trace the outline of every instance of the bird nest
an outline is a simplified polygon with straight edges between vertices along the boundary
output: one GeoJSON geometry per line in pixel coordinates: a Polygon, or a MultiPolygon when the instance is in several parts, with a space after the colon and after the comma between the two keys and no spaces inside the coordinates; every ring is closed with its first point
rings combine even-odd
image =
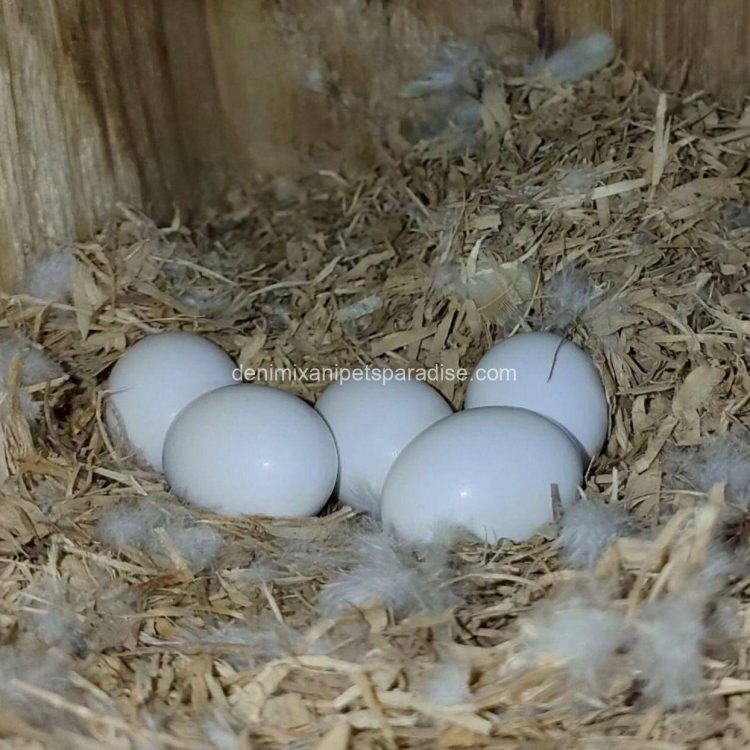
{"type": "Polygon", "coordinates": [[[359,178],[323,171],[298,184],[283,182],[229,197],[226,209],[191,227],[177,217],[165,227],[124,206],[118,221],[87,242],[32,257],[24,293],[4,297],[2,499],[0,507],[0,748],[358,748],[743,747],[750,743],[745,524],[750,496],[750,455],[744,433],[750,380],[746,364],[749,210],[745,201],[750,117],[701,95],[663,94],[629,68],[618,65],[573,88],[546,78],[507,80],[482,101],[482,138],[451,131],[412,147],[392,136],[382,166],[359,178]],[[158,476],[109,440],[101,417],[107,371],[130,344],[147,334],[168,330],[199,331],[257,373],[297,372],[278,384],[313,402],[326,384],[308,374],[317,368],[365,366],[436,368],[434,384],[459,409],[466,380],[443,375],[446,369],[471,368],[498,337],[539,327],[565,333],[593,355],[606,386],[612,412],[609,440],[587,474],[587,500],[558,528],[548,527],[527,544],[446,541],[439,550],[405,550],[348,508],[332,508],[316,519],[221,518],[181,506],[158,476]]]}

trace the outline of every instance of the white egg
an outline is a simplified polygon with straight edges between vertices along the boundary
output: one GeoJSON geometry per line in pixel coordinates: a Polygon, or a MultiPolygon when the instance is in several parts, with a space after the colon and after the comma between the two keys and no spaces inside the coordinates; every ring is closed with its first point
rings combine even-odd
{"type": "Polygon", "coordinates": [[[163,456],[164,471],[174,493],[187,502],[225,515],[258,514],[280,517],[312,515],[319,512],[331,495],[337,478],[338,459],[334,440],[326,424],[313,408],[296,396],[270,387],[245,383],[222,388],[206,394],[194,401],[178,415],[167,434],[163,456]]]}
{"type": "Polygon", "coordinates": [[[528,409],[543,415],[563,428],[578,442],[587,462],[599,452],[606,438],[609,417],[606,393],[598,372],[591,358],[575,344],[552,333],[535,332],[516,335],[497,344],[482,357],[468,385],[465,401],[465,409],[486,406],[512,406],[528,409]]]}
{"type": "Polygon", "coordinates": [[[222,349],[210,341],[196,334],[176,332],[148,336],[133,345],[115,365],[108,380],[107,389],[110,393],[107,404],[107,421],[111,432],[118,438],[125,437],[139,456],[158,471],[162,471],[162,453],[165,436],[172,422],[179,412],[192,401],[205,393],[236,382],[233,377],[234,363],[222,349]]]}
{"type": "Polygon", "coordinates": [[[493,542],[500,538],[522,541],[553,519],[551,485],[557,484],[563,507],[574,501],[584,472],[580,450],[562,429],[536,413],[511,407],[483,407],[457,413],[435,424],[417,437],[402,451],[388,475],[382,493],[382,521],[405,540],[418,543],[429,541],[434,534],[447,527],[462,527],[482,539],[493,542]]]}
{"type": "Polygon", "coordinates": [[[385,478],[393,463],[405,446],[423,430],[452,413],[450,405],[436,390],[423,381],[385,378],[394,371],[369,369],[361,371],[367,379],[334,382],[323,392],[315,407],[326,421],[332,432],[338,448],[340,467],[337,495],[341,502],[379,517],[379,498],[385,478]]]}

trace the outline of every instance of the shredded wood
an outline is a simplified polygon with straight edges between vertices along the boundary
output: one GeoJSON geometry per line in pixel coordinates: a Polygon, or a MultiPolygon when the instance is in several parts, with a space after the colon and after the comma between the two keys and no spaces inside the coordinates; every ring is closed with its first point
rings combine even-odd
{"type": "MultiPolygon", "coordinates": [[[[481,138],[463,156],[449,137],[410,145],[392,138],[384,165],[362,178],[321,171],[291,190],[231,194],[229,206],[198,225],[158,225],[126,206],[119,221],[76,248],[69,300],[57,286],[53,302],[24,293],[3,298],[3,333],[23,337],[61,367],[64,375],[28,384],[17,361],[2,378],[7,407],[0,454],[0,748],[414,748],[738,748],[750,745],[750,657],[748,653],[747,524],[722,486],[694,488],[672,475],[670,456],[734,428],[750,427],[747,360],[750,223],[747,219],[748,114],[720,107],[705,95],[664,94],[620,63],[574,88],[549,79],[510,79],[487,88],[481,138]],[[415,607],[395,614],[374,601],[360,608],[320,608],[320,591],[358,564],[357,536],[370,528],[347,507],[310,519],[223,518],[191,510],[188,528],[224,540],[193,565],[166,522],[140,543],[119,530],[115,547],[100,530],[118,513],[149,502],[176,505],[161,477],[139,466],[107,435],[102,417],[107,371],[128,346],[148,333],[170,330],[198,331],[224,347],[245,370],[350,366],[471,368],[498,337],[556,322],[547,297],[562,271],[585,274],[596,293],[583,313],[565,317],[564,332],[593,355],[607,387],[612,415],[609,441],[588,472],[586,495],[614,504],[634,521],[585,569],[567,569],[550,527],[526,544],[457,542],[447,557],[451,610],[415,607]],[[21,405],[30,397],[42,407],[32,422],[21,405]],[[675,661],[669,623],[686,645],[675,661]],[[593,649],[579,640],[591,631],[593,649]]],[[[313,402],[326,384],[305,378],[277,384],[313,402]]],[[[434,384],[459,409],[466,383],[446,378],[434,384]]]]}

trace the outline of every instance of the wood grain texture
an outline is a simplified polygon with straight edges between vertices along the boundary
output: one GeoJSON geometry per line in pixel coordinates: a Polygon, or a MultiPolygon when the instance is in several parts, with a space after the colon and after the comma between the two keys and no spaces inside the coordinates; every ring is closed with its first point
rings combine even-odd
{"type": "Polygon", "coordinates": [[[736,99],[746,95],[750,86],[750,2],[746,0],[530,0],[526,4],[535,19],[542,48],[549,51],[594,29],[606,29],[612,33],[625,58],[638,67],[651,73],[657,81],[671,87],[684,84],[693,89],[705,89],[727,98],[736,99]]]}
{"type": "Polygon", "coordinates": [[[188,207],[213,198],[226,177],[220,161],[227,155],[222,128],[217,126],[219,107],[202,0],[3,0],[0,7],[0,179],[0,287],[11,288],[21,275],[24,249],[87,236],[112,213],[118,200],[142,207],[158,218],[168,217],[176,204],[188,207]]]}
{"type": "Polygon", "coordinates": [[[513,0],[476,0],[471,14],[459,12],[453,0],[412,0],[368,4],[363,13],[352,12],[349,0],[133,0],[3,0],[0,8],[0,212],[0,287],[10,289],[20,277],[26,249],[88,236],[123,202],[142,208],[157,219],[167,219],[176,205],[183,211],[216,203],[228,184],[250,182],[258,175],[300,175],[319,167],[342,169],[373,163],[380,120],[398,106],[398,86],[408,72],[418,72],[439,39],[451,33],[470,38],[491,22],[512,16],[513,0]]]}
{"type": "Polygon", "coordinates": [[[500,23],[518,23],[514,0],[472,0],[470,12],[454,0],[402,0],[386,3],[354,3],[349,0],[207,0],[207,19],[219,93],[233,155],[241,173],[303,174],[320,165],[339,170],[372,163],[376,156],[374,133],[404,108],[398,92],[408,76],[421,74],[433,57],[441,40],[453,37],[476,43],[487,28],[500,23]]]}
{"type": "Polygon", "coordinates": [[[0,15],[0,288],[9,288],[18,280],[27,248],[88,236],[111,215],[118,200],[140,207],[160,220],[168,218],[176,205],[184,212],[217,203],[228,184],[246,184],[263,175],[297,176],[321,168],[344,170],[374,163],[387,123],[401,116],[404,105],[398,94],[402,81],[422,72],[443,39],[456,38],[475,43],[491,27],[533,29],[544,48],[552,49],[597,27],[611,30],[628,60],[672,86],[687,72],[687,84],[734,97],[744,95],[750,82],[750,0],[394,0],[356,5],[343,0],[1,0],[0,15]]]}

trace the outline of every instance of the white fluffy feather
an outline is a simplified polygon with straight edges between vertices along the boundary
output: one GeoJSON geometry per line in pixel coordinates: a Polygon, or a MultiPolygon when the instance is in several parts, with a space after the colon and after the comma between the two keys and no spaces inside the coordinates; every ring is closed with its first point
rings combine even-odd
{"type": "Polygon", "coordinates": [[[226,574],[239,584],[254,584],[273,581],[281,578],[293,576],[310,576],[323,575],[350,563],[354,553],[349,547],[338,548],[333,546],[326,548],[325,544],[307,541],[303,542],[294,540],[283,545],[279,550],[256,557],[250,566],[226,574]]]}
{"type": "Polygon", "coordinates": [[[704,564],[694,577],[691,584],[692,594],[705,603],[724,589],[730,577],[743,573],[747,566],[742,557],[743,552],[738,555],[731,553],[717,543],[708,550],[704,564]]]}
{"type": "Polygon", "coordinates": [[[21,363],[22,383],[26,385],[42,382],[58,377],[63,374],[60,366],[47,357],[42,351],[21,335],[10,335],[0,338],[0,379],[7,381],[14,358],[19,357],[21,363]]]}
{"type": "Polygon", "coordinates": [[[574,83],[582,80],[592,75],[610,63],[616,54],[616,45],[611,35],[605,32],[597,31],[572,42],[550,55],[546,62],[546,69],[553,76],[561,80],[574,83]]]}
{"type": "Polygon", "coordinates": [[[682,706],[699,696],[703,680],[702,661],[702,642],[704,634],[702,604],[701,599],[691,596],[673,595],[662,600],[649,603],[643,608],[637,624],[637,634],[634,650],[635,662],[644,683],[644,694],[671,708],[682,706]]]}
{"type": "Polygon", "coordinates": [[[70,662],[53,650],[40,650],[21,647],[3,646],[0,649],[0,704],[6,709],[14,711],[30,723],[37,726],[50,724],[59,726],[60,722],[55,710],[50,708],[22,690],[20,683],[38,687],[48,691],[63,694],[70,689],[70,662]]]}
{"type": "Polygon", "coordinates": [[[608,600],[601,590],[601,582],[591,579],[582,591],[545,602],[529,617],[521,622],[521,649],[518,657],[522,666],[550,663],[565,666],[571,675],[596,688],[607,674],[607,668],[625,667],[642,682],[644,695],[668,708],[680,707],[699,697],[703,680],[702,668],[703,648],[726,649],[728,639],[737,633],[734,615],[714,604],[715,598],[726,584],[728,577],[738,571],[735,559],[717,546],[709,551],[705,562],[690,579],[682,582],[680,590],[641,605],[635,617],[626,619],[624,611],[608,600]]]}
{"type": "MultiPolygon", "coordinates": [[[[28,422],[33,423],[39,421],[42,409],[41,403],[35,400],[30,393],[22,389],[19,395],[19,401],[20,411],[24,416],[28,422]]],[[[5,384],[0,383],[0,420],[5,420],[9,418],[12,412],[12,394],[5,384]]]]}
{"type": "Polygon", "coordinates": [[[205,523],[198,523],[192,520],[184,520],[167,526],[166,531],[172,542],[180,559],[184,561],[191,570],[203,570],[213,565],[220,556],[224,543],[223,537],[215,528],[205,523]]]}
{"type": "MultiPolygon", "coordinates": [[[[7,418],[11,411],[12,397],[8,384],[12,367],[17,358],[20,362],[21,372],[21,385],[28,385],[47,381],[62,375],[62,369],[29,341],[20,335],[5,335],[0,338],[0,418],[7,418]]],[[[20,389],[19,398],[21,411],[29,421],[37,421],[40,411],[40,406],[26,390],[20,389]]]]}
{"type": "Polygon", "coordinates": [[[30,494],[33,500],[45,515],[49,514],[57,503],[65,498],[66,494],[65,488],[54,479],[47,477],[40,481],[37,485],[30,489],[30,494]]]}
{"type": "Polygon", "coordinates": [[[447,661],[434,666],[426,675],[420,686],[420,694],[430,702],[442,706],[451,706],[469,704],[473,703],[473,696],[469,688],[471,669],[469,664],[457,661],[447,661]]]}
{"type": "Polygon", "coordinates": [[[406,98],[424,97],[436,94],[459,91],[473,94],[477,94],[477,86],[472,68],[482,61],[481,51],[474,46],[460,42],[446,42],[441,49],[438,58],[422,78],[413,80],[407,83],[402,90],[402,96],[406,98]]]}
{"type": "Polygon", "coordinates": [[[561,331],[565,330],[583,318],[589,311],[602,294],[602,290],[594,284],[586,272],[579,268],[572,267],[562,270],[555,274],[545,286],[542,292],[542,297],[544,301],[544,313],[542,321],[542,326],[547,329],[561,331]]]}
{"type": "MultiPolygon", "coordinates": [[[[709,550],[703,565],[680,591],[669,594],[662,599],[646,603],[641,609],[635,625],[633,656],[640,677],[644,683],[644,694],[670,708],[680,707],[699,697],[703,681],[703,650],[709,643],[713,649],[724,648],[731,628],[722,629],[729,622],[713,621],[708,616],[717,596],[726,585],[729,577],[740,571],[737,559],[718,545],[709,550]]],[[[719,610],[714,606],[714,615],[719,610]]]]}
{"type": "Polygon", "coordinates": [[[327,615],[334,615],[349,609],[364,608],[368,606],[382,606],[390,609],[400,616],[420,611],[439,611],[449,608],[458,602],[449,585],[450,572],[447,546],[441,542],[425,550],[423,559],[417,559],[412,550],[405,548],[385,532],[362,535],[354,541],[353,549],[358,550],[356,565],[323,587],[320,596],[321,611],[327,615]]]}
{"type": "Polygon", "coordinates": [[[331,646],[325,638],[321,638],[308,645],[302,633],[269,615],[260,617],[250,625],[234,622],[222,624],[199,636],[201,642],[227,647],[223,655],[226,660],[238,668],[254,667],[279,659],[305,652],[318,654],[327,653],[331,646]]]}
{"type": "Polygon", "coordinates": [[[51,302],[64,302],[72,296],[72,286],[76,260],[72,249],[62,247],[48,250],[30,258],[25,278],[24,291],[30,295],[39,299],[51,302]]]}
{"type": "Polygon", "coordinates": [[[561,529],[556,545],[561,548],[566,562],[575,567],[591,567],[614,540],[630,528],[630,522],[626,513],[616,505],[593,501],[583,497],[564,510],[562,518],[561,529]]]}
{"type": "Polygon", "coordinates": [[[238,734],[233,727],[230,719],[216,712],[211,716],[207,717],[202,723],[202,727],[204,734],[213,747],[217,750],[239,750],[240,746],[239,744],[240,740],[238,734]]]}
{"type": "Polygon", "coordinates": [[[169,557],[169,550],[165,548],[164,535],[181,561],[192,570],[202,570],[214,564],[220,555],[223,545],[223,537],[211,526],[200,522],[185,509],[165,501],[161,503],[150,500],[143,500],[134,504],[118,504],[104,513],[97,527],[97,534],[100,540],[118,550],[130,546],[141,550],[166,567],[176,562],[169,557]]]}
{"type": "Polygon", "coordinates": [[[229,649],[225,655],[228,661],[236,666],[254,666],[295,654],[302,637],[297,631],[270,618],[265,618],[255,623],[252,627],[242,624],[231,623],[219,626],[202,639],[204,642],[243,647],[239,649],[229,649]]]}
{"type": "Polygon", "coordinates": [[[743,230],[750,228],[750,204],[744,201],[730,200],[725,203],[723,215],[724,223],[728,231],[743,230]]]}
{"type": "Polygon", "coordinates": [[[595,169],[585,166],[575,166],[564,170],[559,177],[558,184],[559,191],[564,194],[587,194],[595,185],[600,178],[595,169]]]}
{"type": "Polygon", "coordinates": [[[626,640],[627,630],[624,618],[620,613],[603,603],[592,601],[587,597],[575,596],[570,598],[550,602],[523,624],[525,648],[522,657],[527,661],[543,662],[551,660],[562,665],[576,678],[596,687],[606,667],[616,651],[626,640]]]}
{"type": "Polygon", "coordinates": [[[376,521],[380,521],[381,517],[380,498],[379,492],[368,482],[363,481],[352,486],[351,490],[353,497],[349,504],[355,509],[365,513],[376,521]]]}
{"type": "Polygon", "coordinates": [[[744,619],[740,610],[741,606],[737,599],[727,598],[718,600],[710,610],[706,618],[704,641],[707,654],[716,658],[727,661],[736,657],[736,649],[733,644],[737,639],[741,638],[744,619]]]}
{"type": "Polygon", "coordinates": [[[237,583],[254,585],[291,576],[330,576],[333,572],[353,566],[359,558],[360,551],[356,546],[361,535],[375,534],[380,527],[371,516],[363,515],[335,525],[318,538],[306,540],[289,539],[285,540],[277,540],[276,545],[272,550],[257,555],[250,566],[223,574],[237,583]]]}
{"type": "Polygon", "coordinates": [[[377,295],[371,295],[360,299],[340,309],[337,317],[343,328],[353,335],[357,335],[363,332],[366,328],[372,315],[383,307],[383,301],[381,297],[377,295]]]}
{"type": "Polygon", "coordinates": [[[716,483],[725,483],[727,502],[744,510],[750,509],[750,431],[744,428],[736,427],[727,432],[708,439],[699,449],[688,449],[676,452],[672,458],[672,471],[696,490],[707,493],[716,483]]]}
{"type": "Polygon", "coordinates": [[[51,575],[43,575],[23,592],[21,602],[23,608],[22,619],[26,621],[41,641],[48,646],[54,646],[68,653],[77,654],[85,653],[87,649],[85,636],[80,622],[68,599],[65,587],[60,579],[51,575]]]}
{"type": "Polygon", "coordinates": [[[522,319],[534,295],[536,280],[534,272],[522,261],[504,263],[492,255],[481,255],[476,258],[457,261],[438,260],[433,268],[433,286],[437,291],[462,301],[471,300],[484,317],[494,324],[514,326],[522,319]]]}

